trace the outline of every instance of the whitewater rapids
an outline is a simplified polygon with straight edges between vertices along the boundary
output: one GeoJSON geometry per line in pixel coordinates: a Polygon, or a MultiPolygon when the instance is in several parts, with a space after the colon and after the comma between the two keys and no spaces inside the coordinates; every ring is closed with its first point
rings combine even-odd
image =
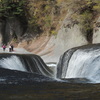
{"type": "Polygon", "coordinates": [[[81,47],[73,48],[64,53],[61,57],[58,64],[57,76],[61,78],[67,78],[65,79],[76,78],[85,78],[90,80],[94,83],[100,83],[100,44],[95,44],[97,45],[85,46],[81,47]]]}

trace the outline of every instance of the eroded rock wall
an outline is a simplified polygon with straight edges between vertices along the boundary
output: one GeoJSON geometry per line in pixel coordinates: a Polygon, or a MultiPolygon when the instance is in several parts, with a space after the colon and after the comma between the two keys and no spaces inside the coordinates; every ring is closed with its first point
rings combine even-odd
{"type": "Polygon", "coordinates": [[[27,29],[27,23],[26,25],[22,25],[24,24],[22,23],[15,17],[16,18],[7,19],[7,18],[3,20],[1,20],[0,25],[0,31],[1,37],[0,38],[2,39],[1,43],[6,44],[7,44],[13,39],[20,39],[23,34],[24,34],[27,29]]]}
{"type": "Polygon", "coordinates": [[[94,25],[93,38],[93,44],[96,43],[100,43],[100,16],[97,21],[96,21],[94,25]]]}
{"type": "Polygon", "coordinates": [[[85,36],[82,34],[81,29],[77,21],[74,20],[74,21],[70,19],[71,13],[69,12],[65,18],[59,31],[57,37],[56,41],[55,52],[57,55],[60,54],[61,54],[67,50],[71,48],[79,46],[88,44],[88,41],[87,41],[85,36]]]}

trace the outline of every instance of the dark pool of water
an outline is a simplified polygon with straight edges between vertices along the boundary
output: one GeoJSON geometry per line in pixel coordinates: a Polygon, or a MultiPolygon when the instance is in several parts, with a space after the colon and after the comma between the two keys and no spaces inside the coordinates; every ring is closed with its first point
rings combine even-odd
{"type": "Polygon", "coordinates": [[[65,82],[58,81],[54,80],[51,78],[46,77],[41,75],[35,74],[37,73],[31,74],[33,73],[28,73],[17,71],[13,71],[5,69],[0,68],[0,100],[100,100],[100,84],[94,84],[86,83],[84,82],[88,80],[81,79],[77,79],[77,81],[72,79],[65,82]],[[80,82],[82,81],[83,83],[80,82]]]}
{"type": "Polygon", "coordinates": [[[63,83],[57,83],[53,82],[51,83],[45,82],[41,82],[43,83],[35,83],[32,85],[17,85],[19,84],[15,85],[1,85],[0,88],[0,100],[100,100],[100,84],[77,84],[73,83],[75,84],[63,83]]]}

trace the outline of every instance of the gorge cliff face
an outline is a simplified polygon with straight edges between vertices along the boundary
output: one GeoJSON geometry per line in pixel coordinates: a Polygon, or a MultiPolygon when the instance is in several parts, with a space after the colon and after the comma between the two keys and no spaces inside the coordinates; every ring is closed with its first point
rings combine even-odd
{"type": "Polygon", "coordinates": [[[6,44],[12,40],[13,39],[19,39],[17,40],[21,39],[21,35],[22,37],[23,35],[26,31],[27,27],[27,23],[23,24],[24,23],[21,23],[16,17],[12,19],[6,19],[1,21],[0,24],[1,25],[0,29],[0,33],[2,37],[0,38],[2,38],[2,42],[6,44]]]}
{"type": "MultiPolygon", "coordinates": [[[[62,54],[69,49],[73,48],[74,47],[85,45],[91,44],[90,43],[87,39],[87,38],[83,33],[82,29],[79,23],[80,22],[78,22],[74,20],[70,19],[73,12],[71,11],[70,11],[66,13],[65,17],[62,21],[59,29],[58,32],[59,33],[55,36],[41,35],[42,36],[38,38],[31,41],[30,41],[29,45],[25,40],[20,43],[19,43],[18,47],[23,47],[27,49],[29,51],[36,54],[40,55],[45,61],[46,62],[58,62],[59,59],[62,54]]],[[[100,33],[99,26],[96,24],[99,24],[99,17],[98,17],[94,25],[96,26],[93,29],[93,37],[89,37],[92,38],[92,43],[100,43],[100,38],[99,40],[100,33]]]]}
{"type": "Polygon", "coordinates": [[[40,55],[43,58],[47,60],[47,56],[49,56],[49,60],[54,61],[52,58],[57,58],[56,62],[57,60],[58,62],[58,58],[67,50],[74,47],[78,46],[85,45],[93,43],[99,43],[100,41],[99,36],[100,38],[100,33],[99,24],[100,20],[99,15],[100,8],[99,7],[100,3],[98,0],[92,1],[94,0],[74,0],[76,1],[70,0],[37,0],[26,0],[27,2],[25,8],[26,6],[26,10],[25,15],[23,18],[22,16],[20,21],[17,16],[16,16],[11,19],[7,18],[3,20],[0,21],[0,25],[1,41],[2,44],[2,41],[7,43],[10,42],[15,44],[16,42],[16,47],[22,47],[33,53],[40,55]],[[14,37],[16,37],[16,40],[14,40],[14,37]]]}
{"type": "Polygon", "coordinates": [[[100,43],[100,16],[99,16],[95,24],[93,34],[93,43],[100,43]]]}

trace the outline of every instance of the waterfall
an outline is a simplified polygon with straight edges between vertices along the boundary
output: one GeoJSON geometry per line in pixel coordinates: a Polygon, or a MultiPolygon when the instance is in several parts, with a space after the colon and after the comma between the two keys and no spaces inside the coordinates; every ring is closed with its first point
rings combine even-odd
{"type": "Polygon", "coordinates": [[[47,66],[46,65],[44,62],[39,56],[31,54],[11,54],[3,53],[5,54],[0,54],[0,67],[3,68],[7,69],[14,70],[22,71],[30,73],[35,73],[40,74],[45,76],[54,77],[55,73],[54,75],[54,71],[53,71],[47,66]]]}
{"type": "Polygon", "coordinates": [[[0,61],[0,65],[3,69],[4,68],[15,70],[23,71],[27,71],[17,56],[10,56],[12,57],[2,58],[0,61]]]}
{"type": "Polygon", "coordinates": [[[66,78],[88,78],[93,80],[94,81],[98,81],[96,82],[100,81],[100,50],[96,50],[88,52],[86,51],[88,50],[82,50],[84,51],[78,50],[73,54],[73,55],[70,60],[67,71],[65,79],[66,78]]]}
{"type": "Polygon", "coordinates": [[[61,64],[58,64],[58,70],[61,66],[62,68],[62,72],[60,72],[61,76],[60,74],[60,78],[85,78],[90,80],[96,83],[100,83],[100,45],[94,45],[90,46],[85,46],[77,48],[73,48],[72,50],[74,50],[70,53],[69,51],[72,51],[70,50],[64,53],[62,56],[61,60],[58,62],[61,64]],[[70,57],[66,56],[69,55],[70,55],[70,57]],[[65,73],[64,75],[62,74],[65,73]],[[66,54],[68,55],[65,55],[66,54]]]}
{"type": "Polygon", "coordinates": [[[68,66],[69,61],[73,53],[76,49],[74,48],[75,49],[70,49],[61,56],[59,62],[58,61],[57,73],[57,77],[60,78],[64,78],[66,74],[67,67],[65,66],[68,66]]]}

